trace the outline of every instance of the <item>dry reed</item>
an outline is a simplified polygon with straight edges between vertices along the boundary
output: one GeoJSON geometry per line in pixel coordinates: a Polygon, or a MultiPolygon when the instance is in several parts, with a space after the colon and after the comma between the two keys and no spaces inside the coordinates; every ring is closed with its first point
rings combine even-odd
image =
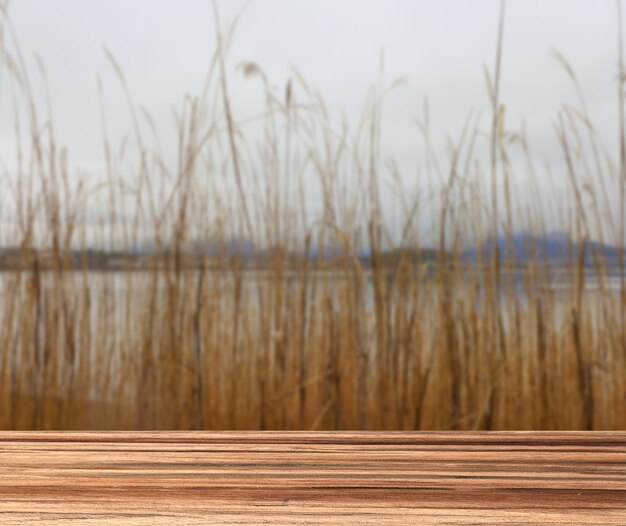
{"type": "MultiPolygon", "coordinates": [[[[485,247],[502,232],[511,239],[516,224],[533,225],[538,239],[547,233],[544,198],[524,130],[507,130],[500,116],[499,84],[504,12],[501,16],[495,73],[489,89],[493,111],[488,171],[483,170],[477,150],[478,119],[470,116],[444,168],[432,150],[427,111],[420,125],[429,166],[444,184],[433,199],[438,236],[436,248],[424,248],[418,223],[428,216],[423,197],[427,189],[406,189],[393,161],[386,166],[398,189],[393,206],[403,214],[401,240],[395,243],[383,216],[381,188],[386,179],[381,148],[382,107],[387,91],[381,82],[371,95],[357,124],[335,122],[322,97],[295,70],[282,98],[270,89],[261,68],[251,62],[241,66],[244,74],[262,79],[266,107],[254,122],[237,122],[228,90],[227,53],[237,21],[221,31],[202,93],[185,100],[177,113],[178,158],[174,169],[145,136],[145,128],[155,128],[150,116],[135,104],[121,68],[109,54],[126,94],[135,140],[116,149],[108,138],[104,94],[101,88],[105,181],[91,187],[70,177],[66,150],[56,143],[52,120],[42,119],[8,14],[3,7],[2,28],[10,43],[1,50],[6,82],[15,95],[16,177],[1,205],[15,225],[15,268],[0,275],[0,429],[626,429],[626,287],[624,281],[624,195],[626,183],[623,104],[624,77],[620,46],[620,149],[616,161],[600,144],[579,89],[580,107],[563,107],[555,123],[570,187],[559,206],[566,227],[579,242],[566,261],[556,264],[536,246],[527,248],[536,255],[521,266],[506,247],[478,253],[470,260],[463,248],[469,243],[485,247]],[[512,199],[512,156],[522,157],[535,197],[530,205],[512,199]],[[117,272],[94,270],[92,244],[118,250],[123,265],[136,267],[117,272]],[[588,261],[589,241],[597,239],[619,247],[618,287],[611,287],[613,268],[597,253],[588,261]],[[106,212],[98,238],[88,238],[81,218],[97,196],[104,196],[106,212]],[[313,213],[306,203],[312,176],[321,196],[321,211],[313,213]],[[134,259],[127,254],[150,239],[150,253],[134,259]],[[550,279],[556,273],[566,273],[568,286],[561,292],[550,279]],[[136,175],[131,181],[118,175],[130,164],[136,175]],[[610,195],[620,195],[617,212],[610,205],[610,195]]],[[[576,84],[575,73],[559,58],[576,84]]]]}

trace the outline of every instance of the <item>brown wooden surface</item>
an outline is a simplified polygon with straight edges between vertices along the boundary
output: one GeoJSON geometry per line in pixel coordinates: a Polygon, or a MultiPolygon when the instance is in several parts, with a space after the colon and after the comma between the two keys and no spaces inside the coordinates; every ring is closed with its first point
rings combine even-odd
{"type": "Polygon", "coordinates": [[[172,524],[391,524],[626,524],[626,433],[203,433],[1,433],[0,438],[0,524],[172,524]]]}

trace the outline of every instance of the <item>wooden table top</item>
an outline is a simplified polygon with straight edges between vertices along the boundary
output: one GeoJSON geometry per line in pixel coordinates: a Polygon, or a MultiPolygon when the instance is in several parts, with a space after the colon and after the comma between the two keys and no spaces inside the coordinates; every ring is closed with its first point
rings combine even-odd
{"type": "Polygon", "coordinates": [[[34,524],[130,524],[134,525],[265,524],[502,524],[581,524],[626,525],[626,433],[545,432],[443,433],[338,433],[130,432],[126,433],[74,432],[61,433],[0,432],[0,525],[34,524]]]}

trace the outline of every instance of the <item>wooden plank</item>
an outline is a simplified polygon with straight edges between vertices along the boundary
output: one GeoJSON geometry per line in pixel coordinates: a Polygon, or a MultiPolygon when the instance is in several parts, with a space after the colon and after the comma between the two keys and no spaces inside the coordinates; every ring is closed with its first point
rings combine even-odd
{"type": "Polygon", "coordinates": [[[198,432],[60,433],[0,432],[0,525],[47,524],[365,524],[583,524],[626,525],[626,433],[597,432],[389,433],[262,433],[198,432]]]}

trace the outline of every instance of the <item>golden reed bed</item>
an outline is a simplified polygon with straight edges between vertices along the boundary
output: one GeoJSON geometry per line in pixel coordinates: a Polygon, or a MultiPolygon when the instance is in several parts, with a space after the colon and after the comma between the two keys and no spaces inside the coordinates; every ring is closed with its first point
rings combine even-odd
{"type": "Polygon", "coordinates": [[[623,113],[624,79],[621,47],[618,51],[618,135],[613,145],[602,144],[573,71],[563,57],[557,56],[579,102],[555,108],[554,129],[561,148],[557,166],[549,168],[533,153],[524,129],[508,127],[499,85],[504,16],[500,22],[493,70],[486,73],[491,114],[485,120],[470,112],[465,127],[450,136],[445,156],[435,150],[428,104],[406,110],[418,114],[414,172],[406,173],[382,149],[384,99],[402,83],[379,80],[354,123],[331,113],[322,96],[295,70],[284,91],[274,91],[260,66],[248,61],[237,68],[227,60],[237,21],[225,24],[216,39],[203,90],[181,102],[172,125],[178,132],[175,158],[160,148],[154,120],[133,97],[121,65],[106,52],[128,101],[129,135],[118,144],[108,134],[107,90],[121,88],[100,84],[102,130],[85,130],[103,137],[102,169],[93,174],[75,170],[71,162],[71,146],[59,143],[47,104],[37,95],[47,86],[43,63],[35,74],[21,51],[8,7],[1,7],[3,96],[12,98],[16,155],[1,165],[0,233],[14,269],[0,274],[0,429],[296,429],[321,430],[626,429],[626,286],[624,248],[626,225],[626,144],[623,113]],[[239,117],[229,88],[236,73],[259,83],[264,102],[254,118],[239,117]],[[160,271],[95,272],[89,265],[88,249],[108,251],[113,269],[148,253],[160,271]],[[565,256],[556,262],[542,251],[539,240],[555,228],[570,236],[565,256]],[[522,266],[507,244],[520,229],[532,233],[528,259],[522,266]],[[559,191],[549,195],[542,181],[550,179],[553,169],[564,176],[559,191]],[[597,245],[613,247],[610,261],[597,245]],[[466,248],[478,249],[470,259],[466,248]]]}

